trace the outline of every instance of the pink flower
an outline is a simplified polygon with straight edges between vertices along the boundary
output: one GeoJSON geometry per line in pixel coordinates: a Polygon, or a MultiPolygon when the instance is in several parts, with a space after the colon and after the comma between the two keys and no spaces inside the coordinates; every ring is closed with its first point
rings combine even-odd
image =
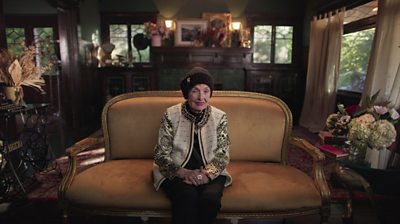
{"type": "Polygon", "coordinates": [[[341,117],[338,122],[340,124],[345,125],[350,122],[351,118],[349,115],[345,115],[341,117]]]}
{"type": "Polygon", "coordinates": [[[385,114],[389,111],[387,107],[381,106],[374,106],[374,110],[380,115],[384,115],[385,114]]]}

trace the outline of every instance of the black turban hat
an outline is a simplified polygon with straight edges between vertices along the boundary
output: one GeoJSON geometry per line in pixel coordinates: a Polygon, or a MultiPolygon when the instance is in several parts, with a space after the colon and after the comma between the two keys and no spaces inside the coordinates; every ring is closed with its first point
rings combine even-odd
{"type": "Polygon", "coordinates": [[[214,85],[214,82],[212,77],[208,70],[205,69],[201,67],[194,67],[189,71],[185,77],[181,82],[180,86],[184,97],[186,99],[188,98],[189,92],[195,85],[200,84],[205,84],[211,89],[210,96],[211,98],[213,89],[214,85]]]}

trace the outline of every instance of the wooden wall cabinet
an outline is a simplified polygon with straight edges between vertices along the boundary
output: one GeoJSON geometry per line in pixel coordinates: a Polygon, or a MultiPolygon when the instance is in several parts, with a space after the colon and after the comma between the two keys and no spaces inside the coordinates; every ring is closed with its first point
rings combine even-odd
{"type": "Polygon", "coordinates": [[[250,48],[207,48],[185,47],[151,47],[151,63],[145,67],[135,67],[131,68],[121,67],[109,67],[99,68],[98,70],[102,80],[104,103],[111,98],[122,93],[138,91],[143,91],[165,89],[179,89],[176,85],[187,70],[195,66],[202,66],[212,71],[216,79],[220,81],[221,90],[238,90],[256,92],[269,94],[277,97],[283,100],[291,109],[296,120],[300,112],[302,101],[301,92],[298,91],[299,76],[301,69],[293,65],[252,64],[252,58],[253,50],[250,48]],[[232,85],[232,82],[241,82],[244,84],[236,85],[232,85]]]}
{"type": "Polygon", "coordinates": [[[256,69],[246,69],[246,91],[256,92],[269,94],[277,97],[281,99],[288,105],[292,112],[295,122],[299,116],[301,108],[302,102],[302,97],[298,97],[300,92],[298,88],[299,76],[299,69],[288,69],[266,68],[260,68],[256,69]]]}
{"type": "Polygon", "coordinates": [[[154,74],[154,69],[151,67],[139,67],[135,68],[121,67],[103,67],[97,69],[102,81],[103,91],[103,103],[105,103],[111,98],[123,93],[141,91],[147,91],[156,89],[154,74]]]}
{"type": "Polygon", "coordinates": [[[252,49],[248,48],[217,48],[195,47],[153,47],[151,50],[151,60],[155,67],[160,68],[179,68],[190,67],[194,65],[200,65],[210,69],[211,68],[223,68],[227,66],[231,68],[243,68],[248,66],[251,62],[252,49]]]}

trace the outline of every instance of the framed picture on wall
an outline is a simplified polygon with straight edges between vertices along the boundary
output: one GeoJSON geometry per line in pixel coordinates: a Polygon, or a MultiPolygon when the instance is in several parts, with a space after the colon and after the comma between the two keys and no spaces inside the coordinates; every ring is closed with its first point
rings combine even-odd
{"type": "Polygon", "coordinates": [[[207,29],[208,24],[208,20],[200,19],[186,19],[182,20],[177,20],[176,22],[175,37],[175,46],[192,46],[197,45],[196,42],[201,41],[201,39],[202,33],[206,31],[207,29]]]}
{"type": "Polygon", "coordinates": [[[210,13],[206,12],[202,14],[202,18],[207,20],[209,23],[209,28],[212,32],[213,37],[212,38],[218,42],[213,43],[223,47],[230,47],[230,30],[232,22],[232,15],[229,13],[210,13]]]}

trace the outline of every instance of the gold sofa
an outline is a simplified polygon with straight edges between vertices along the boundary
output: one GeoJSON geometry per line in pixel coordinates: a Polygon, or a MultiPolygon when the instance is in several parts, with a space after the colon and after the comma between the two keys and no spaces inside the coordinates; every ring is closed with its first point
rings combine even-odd
{"type": "MultiPolygon", "coordinates": [[[[228,119],[228,126],[231,143],[230,149],[231,161],[227,168],[233,178],[233,185],[225,190],[222,202],[222,208],[218,218],[230,219],[235,224],[241,219],[273,219],[314,214],[319,214],[322,222],[328,219],[330,208],[330,193],[322,169],[324,155],[315,147],[301,139],[291,138],[292,116],[286,104],[276,97],[256,93],[229,91],[215,91],[210,103],[226,112],[228,119]],[[313,159],[313,172],[312,177],[287,164],[287,144],[293,144],[309,153],[313,159]]],[[[126,216],[137,216],[146,220],[150,217],[165,217],[170,215],[170,203],[162,190],[155,192],[152,183],[153,148],[156,142],[161,118],[165,109],[184,100],[180,92],[174,91],[156,91],[123,94],[112,99],[104,106],[102,117],[105,150],[105,161],[79,173],[76,170],[77,154],[94,144],[100,143],[103,139],[87,138],[66,149],[69,156],[69,167],[59,189],[59,198],[64,211],[65,220],[68,221],[68,215],[75,212],[88,214],[126,216]]]]}

